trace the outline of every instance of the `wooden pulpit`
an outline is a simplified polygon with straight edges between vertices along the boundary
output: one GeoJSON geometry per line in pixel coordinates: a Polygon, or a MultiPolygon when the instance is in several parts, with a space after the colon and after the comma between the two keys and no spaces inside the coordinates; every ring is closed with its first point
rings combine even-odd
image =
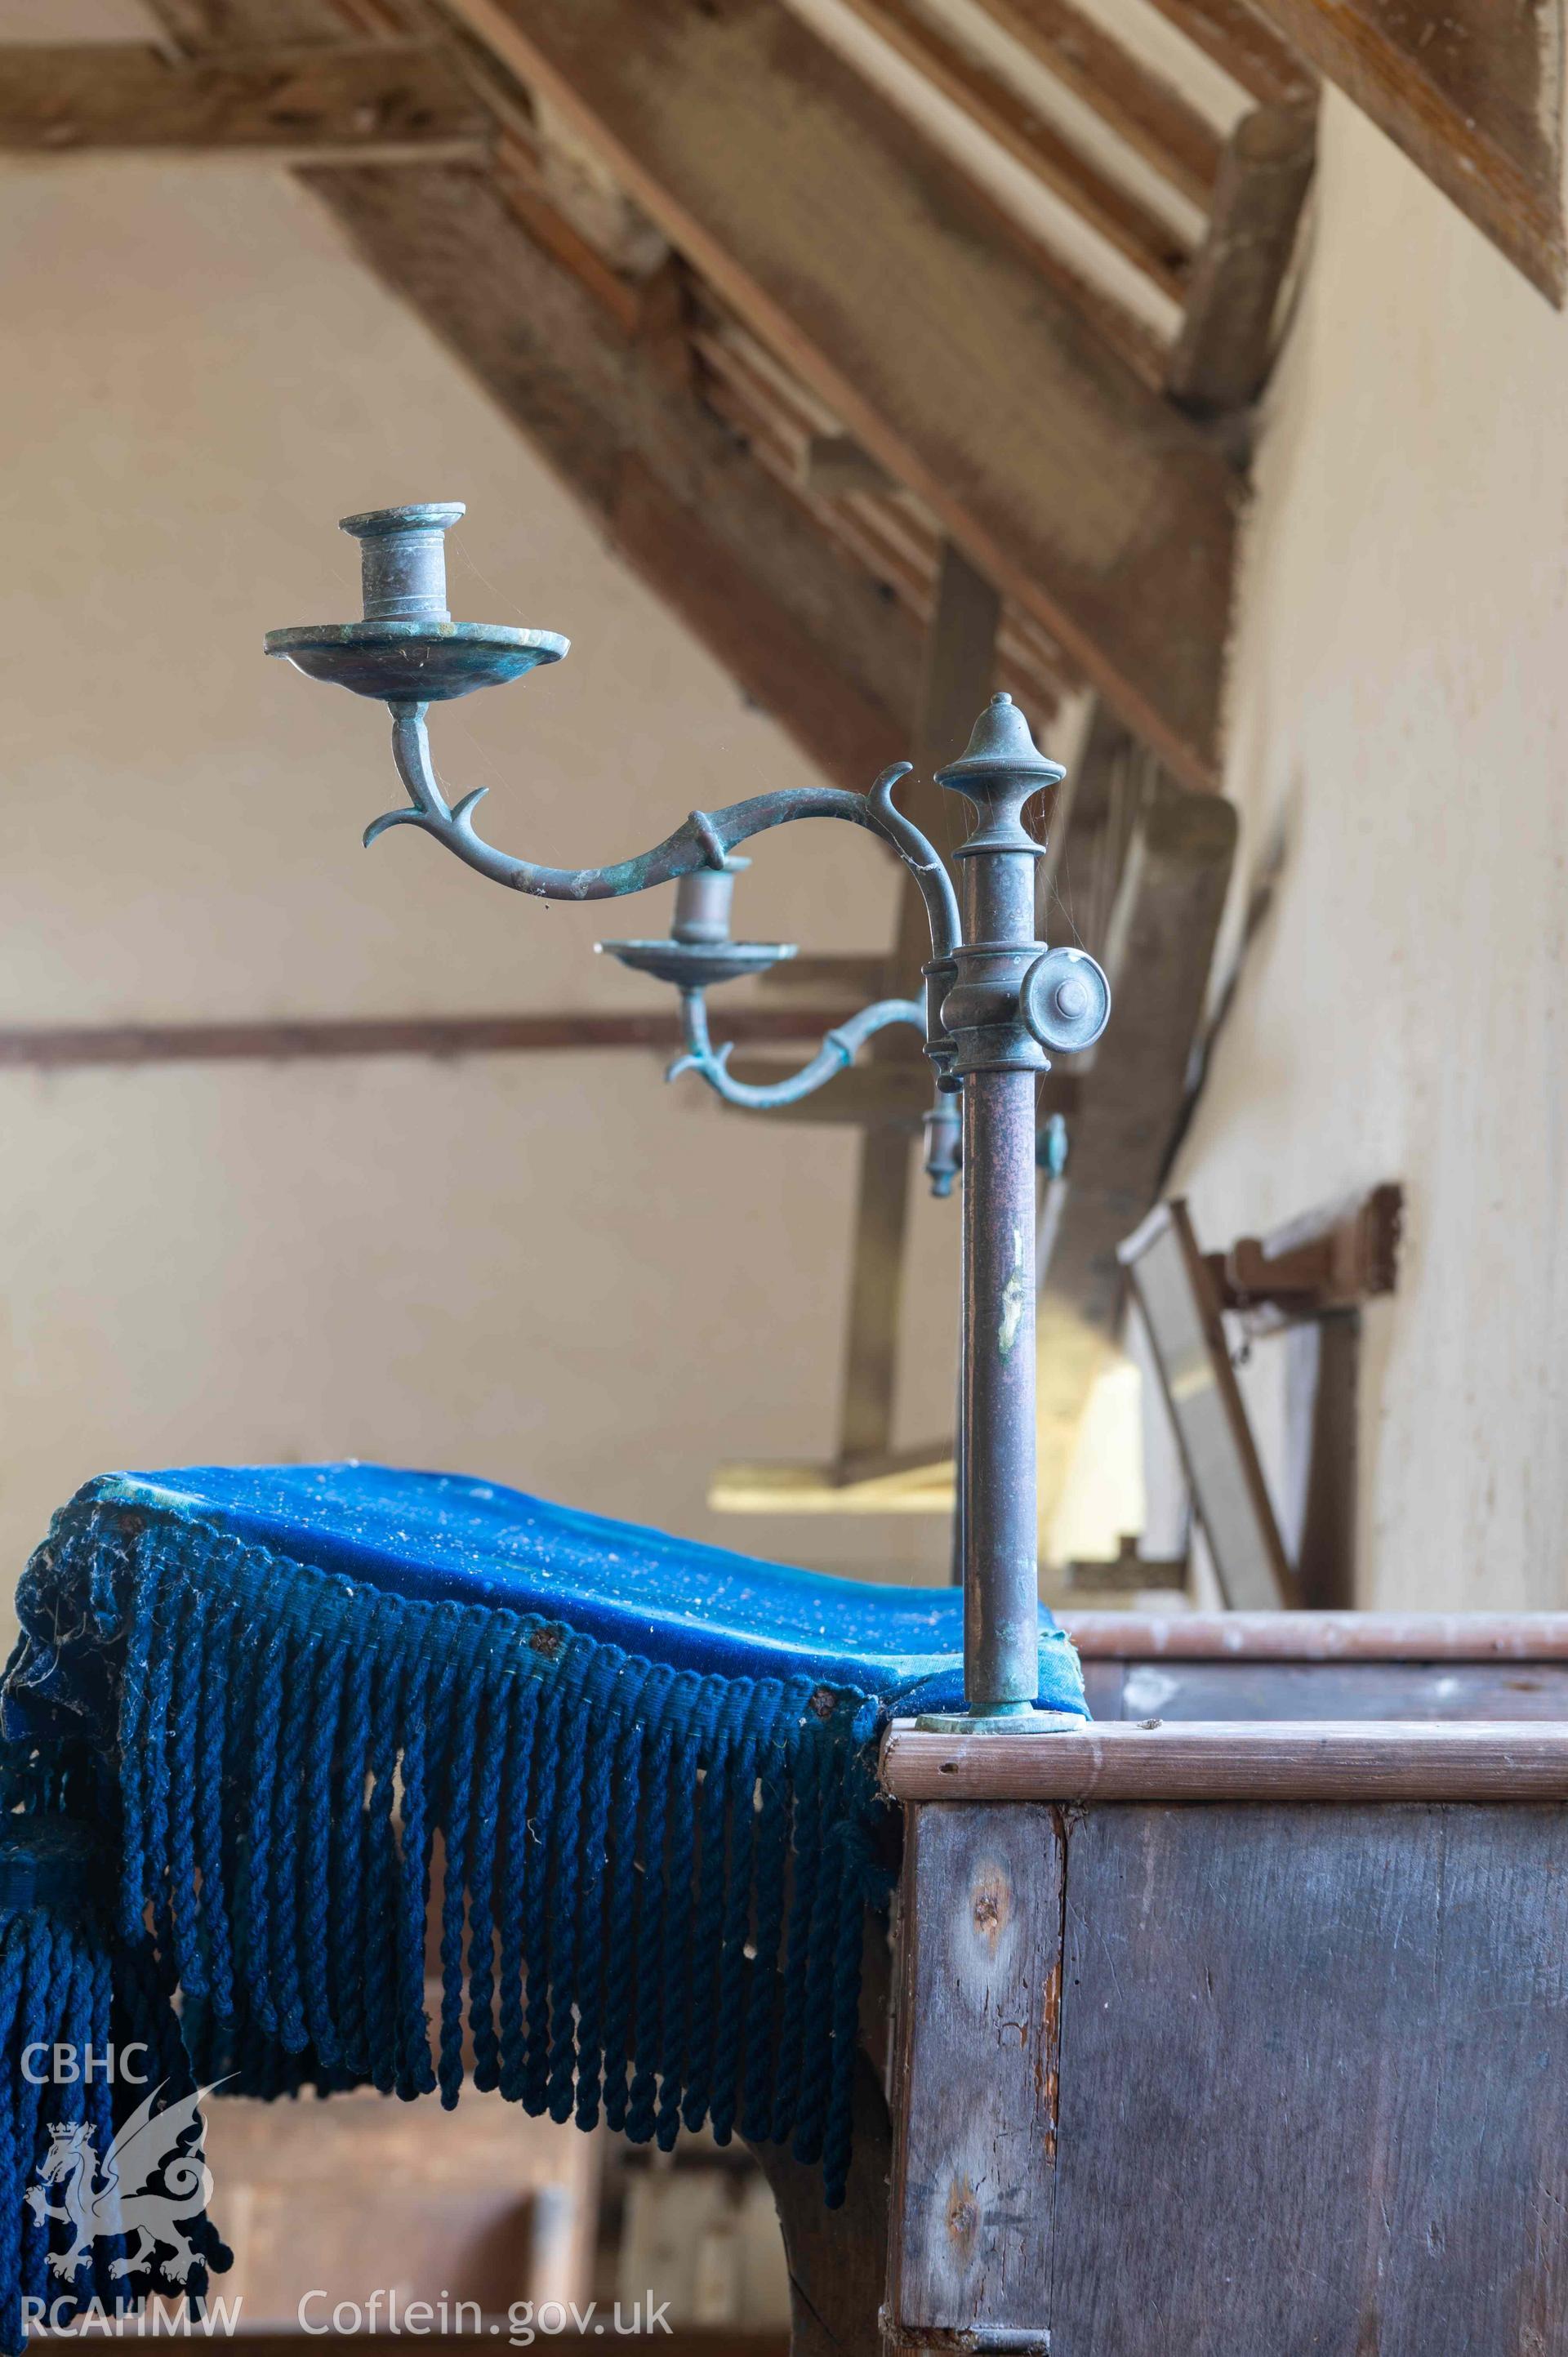
{"type": "Polygon", "coordinates": [[[1144,1622],[1130,1615],[1082,1616],[1076,1626],[1101,1717],[1081,1734],[953,1736],[896,1724],[883,1746],[882,1780],[905,1817],[887,2080],[892,2122],[884,2345],[1123,2357],[1564,2357],[1568,2330],[1568,1616],[1434,1619],[1278,1614],[1144,1622]]]}

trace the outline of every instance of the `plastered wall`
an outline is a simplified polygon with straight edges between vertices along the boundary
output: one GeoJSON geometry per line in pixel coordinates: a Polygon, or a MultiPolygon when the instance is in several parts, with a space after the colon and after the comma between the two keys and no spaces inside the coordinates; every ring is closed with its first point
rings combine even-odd
{"type": "MultiPolygon", "coordinates": [[[[650,841],[692,803],[803,776],[791,748],[602,548],[561,490],[290,182],[263,167],[56,164],[0,176],[0,624],[6,743],[0,968],[3,1025],[627,1006],[639,985],[591,956],[595,914],[516,904],[405,833],[362,855],[358,832],[393,795],[380,714],[260,660],[265,626],[355,611],[355,556],[334,518],[402,497],[467,497],[452,571],[458,612],[565,629],[577,642],[567,664],[441,717],[436,750],[453,784],[492,783],[486,826],[543,858],[586,862],[650,841]]],[[[1220,1243],[1387,1177],[1406,1182],[1410,1217],[1399,1297],[1368,1314],[1362,1402],[1361,1600],[1389,1606],[1564,1603],[1563,920],[1568,700],[1568,327],[1353,109],[1327,93],[1311,265],[1268,406],[1232,660],[1230,786],[1244,817],[1241,887],[1282,843],[1284,861],[1177,1172],[1206,1241],[1220,1243]]],[[[607,1510],[828,1566],[940,1577],[946,1533],[926,1521],[718,1520],[703,1501],[716,1459],[824,1454],[834,1425],[854,1157],[847,1132],[743,1121],[663,1084],[652,1056],[568,1056],[0,1076],[0,1587],[75,1483],[109,1464],[355,1453],[476,1469],[607,1510]]],[[[857,949],[886,938],[893,879],[868,845],[807,830],[770,839],[743,890],[746,929],[857,949]]],[[[941,1431],[950,1401],[955,1220],[918,1205],[901,1437],[941,1431]]],[[[1263,1354],[1245,1374],[1266,1456],[1278,1458],[1278,1387],[1263,1354]]],[[[7,0],[0,32],[38,38],[44,27],[7,0]]],[[[100,0],[81,34],[135,31],[100,0]]]]}
{"type": "MultiPolygon", "coordinates": [[[[399,800],[382,712],[262,659],[266,626],[357,614],[357,554],[336,518],[402,498],[466,498],[451,572],[456,613],[564,629],[576,642],[565,664],[437,716],[434,743],[449,785],[493,785],[483,823],[496,839],[563,865],[618,856],[658,839],[693,806],[807,779],[792,748],[601,546],[568,499],[413,318],[381,292],[295,185],[265,167],[59,162],[0,176],[0,645],[5,678],[5,847],[0,858],[0,1027],[650,1006],[660,995],[590,952],[599,932],[664,929],[666,894],[607,912],[537,905],[487,886],[409,830],[361,851],[363,823],[399,800]]],[[[0,1076],[0,1588],[78,1482],[107,1466],[352,1455],[484,1472],[604,1511],[822,1566],[916,1577],[946,1566],[940,1523],[713,1517],[703,1501],[719,1458],[825,1456],[834,1433],[854,1159],[850,1132],[728,1116],[694,1086],[668,1090],[650,1053],[211,1067],[0,1076]]],[[[745,930],[831,949],[878,946],[892,926],[892,866],[858,832],[801,827],[764,844],[737,912],[745,930]]],[[[910,1440],[945,1428],[953,1385],[955,1208],[919,1204],[903,1414],[910,1440]]]]}
{"type": "MultiPolygon", "coordinates": [[[[1568,318],[1552,309],[1363,118],[1327,92],[1312,264],[1268,410],[1232,662],[1229,788],[1244,813],[1244,870],[1283,841],[1285,862],[1273,912],[1253,947],[1176,1182],[1189,1193],[1203,1241],[1219,1245],[1385,1178],[1406,1182],[1409,1221],[1398,1297],[1368,1313],[1363,1387],[1359,1551],[1362,1602],[1393,1608],[1568,1604],[1564,1369],[1568,1357],[1568,318]]],[[[1266,1370],[1249,1376],[1267,1426],[1266,1370]]]]}

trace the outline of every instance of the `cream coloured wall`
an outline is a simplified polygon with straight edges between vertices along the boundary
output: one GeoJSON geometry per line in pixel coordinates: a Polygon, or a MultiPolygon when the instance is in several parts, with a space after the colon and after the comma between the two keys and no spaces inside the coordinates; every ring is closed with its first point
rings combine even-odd
{"type": "MultiPolygon", "coordinates": [[[[360,828],[397,799],[382,713],[261,658],[265,626],[357,612],[357,558],[336,517],[404,497],[467,498],[452,567],[455,611],[564,629],[576,642],[566,664],[438,716],[436,752],[454,784],[493,783],[485,821],[494,838],[562,863],[618,856],[657,838],[693,804],[806,778],[792,748],[605,550],[565,495],[413,318],[381,293],[295,184],[265,167],[59,162],[0,174],[0,645],[5,650],[5,845],[0,863],[0,1026],[648,1005],[654,990],[590,954],[598,932],[663,928],[664,895],[606,913],[517,902],[405,831],[362,853],[360,828]]],[[[693,1087],[665,1089],[657,1057],[608,1055],[0,1075],[0,1587],[78,1482],[106,1466],[352,1454],[479,1471],[607,1511],[798,1560],[911,1577],[943,1570],[940,1523],[714,1518],[703,1500],[718,1458],[825,1454],[833,1433],[854,1155],[849,1133],[728,1116],[693,1087]]],[[[874,946],[890,929],[893,873],[860,835],[804,827],[768,838],[743,890],[745,929],[829,947],[874,946]]],[[[941,1431],[951,1408],[954,1211],[921,1202],[905,1402],[907,1437],[941,1431]]]]}
{"type": "MultiPolygon", "coordinates": [[[[1561,1606],[1568,1601],[1564,1368],[1568,1356],[1568,318],[1552,309],[1362,116],[1326,93],[1312,265],[1269,404],[1232,659],[1229,788],[1244,812],[1244,869],[1283,835],[1286,865],[1274,909],[1253,951],[1178,1173],[1206,1241],[1220,1243],[1387,1177],[1406,1182],[1409,1211],[1399,1295],[1367,1315],[1361,1493],[1362,1602],[1390,1607],[1561,1606]]],[[[1263,1408],[1271,1379],[1261,1368],[1248,1377],[1263,1408]]]]}

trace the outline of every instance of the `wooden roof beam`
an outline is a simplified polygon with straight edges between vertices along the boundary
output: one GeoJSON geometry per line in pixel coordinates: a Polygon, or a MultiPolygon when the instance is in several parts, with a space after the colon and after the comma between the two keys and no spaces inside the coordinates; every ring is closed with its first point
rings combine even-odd
{"type": "Polygon", "coordinates": [[[1207,57],[1261,104],[1288,107],[1310,105],[1316,97],[1316,79],[1299,53],[1245,0],[1152,0],[1152,5],[1207,57]]]}
{"type": "Polygon", "coordinates": [[[454,0],[453,10],[511,69],[596,137],[621,180],[682,251],[890,472],[923,498],[977,567],[1042,622],[1139,734],[1189,783],[1210,790],[1218,783],[1219,684],[1231,590],[1236,486],[1221,454],[1112,352],[1002,230],[990,202],[806,26],[771,0],[728,0],[713,11],[658,0],[454,0]]]}
{"type": "MultiPolygon", "coordinates": [[[[446,1061],[471,1056],[557,1051],[652,1049],[673,1054],[685,1045],[679,1016],[654,1008],[553,1013],[366,1017],[304,1017],[171,1024],[133,1023],[0,1028],[0,1071],[55,1071],[103,1067],[253,1061],[279,1064],[310,1060],[427,1057],[446,1061]]],[[[813,1041],[827,1027],[846,1020],[860,999],[822,1000],[818,1005],[788,1001],[726,1008],[725,1031],[737,1041],[813,1041]]]]}
{"type": "Polygon", "coordinates": [[[1143,272],[1161,292],[1180,302],[1192,258],[1187,243],[1169,221],[1122,186],[1012,88],[905,0],[846,0],[854,14],[944,97],[959,107],[982,132],[1066,202],[1081,221],[1143,272]]]}
{"type": "Polygon", "coordinates": [[[1220,140],[1208,119],[1171,85],[1153,72],[1129,49],[1067,0],[979,0],[986,15],[1020,48],[1101,117],[1107,125],[1194,202],[1207,205],[1219,168],[1220,140]]]}
{"type": "Polygon", "coordinates": [[[186,61],[141,44],[6,45],[0,48],[0,150],[14,153],[160,153],[187,156],[249,152],[317,165],[481,158],[491,145],[492,124],[446,48],[428,43],[382,42],[324,48],[252,49],[186,61]]]}
{"type": "Polygon", "coordinates": [[[1167,385],[1172,396],[1197,415],[1213,416],[1245,409],[1258,399],[1269,374],[1280,294],[1294,253],[1298,225],[1316,163],[1316,112],[1261,106],[1242,116],[1227,145],[1212,202],[1209,230],[1194,272],[1182,327],[1168,361],[1167,385]]]}
{"type": "Polygon", "coordinates": [[[1445,0],[1441,9],[1396,5],[1396,0],[1257,0],[1262,12],[1299,51],[1353,100],[1551,301],[1561,307],[1568,288],[1568,262],[1562,204],[1564,27],[1563,0],[1445,0]]]}

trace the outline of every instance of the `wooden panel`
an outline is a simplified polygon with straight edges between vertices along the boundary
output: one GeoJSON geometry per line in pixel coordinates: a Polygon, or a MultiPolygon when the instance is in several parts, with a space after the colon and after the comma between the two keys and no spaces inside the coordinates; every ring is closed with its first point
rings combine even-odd
{"type": "Polygon", "coordinates": [[[1119,1717],[1205,1721],[1268,1720],[1568,1720],[1568,1663],[1508,1664],[1368,1661],[1322,1663],[1259,1661],[1164,1662],[1124,1663],[1119,1717]]]}
{"type": "Polygon", "coordinates": [[[1057,1616],[1085,1659],[1245,1660],[1466,1662],[1568,1662],[1568,1613],[1394,1613],[1355,1611],[1161,1614],[1085,1611],[1067,1609],[1057,1616]]]}
{"type": "Polygon", "coordinates": [[[0,47],[0,148],[16,152],[264,153],[283,160],[379,162],[483,156],[491,144],[494,126],[456,69],[449,50],[430,44],[357,44],[342,49],[267,50],[189,62],[173,61],[161,50],[128,42],[0,47]]]}
{"type": "Polygon", "coordinates": [[[1219,667],[1230,608],[1236,488],[1221,457],[1109,351],[1001,230],[990,201],[916,134],[897,111],[777,0],[728,0],[714,10],[662,0],[456,0],[456,14],[507,63],[578,122],[673,242],[889,470],[927,500],[977,565],[1047,626],[1140,733],[1194,785],[1217,782],[1219,667]]]}
{"type": "Polygon", "coordinates": [[[1079,1801],[1154,1797],[1175,1800],[1568,1799],[1568,1723],[1260,1722],[1164,1724],[1157,1719],[1020,1734],[941,1735],[916,1731],[912,1722],[897,1721],[884,1742],[880,1772],[884,1789],[897,1801],[1079,1801]]]}
{"type": "Polygon", "coordinates": [[[1568,1829],[1554,1807],[1096,1808],[1073,1828],[1068,1854],[1058,2160],[1034,2174],[1036,2199],[1055,2201],[1055,2271],[1049,2320],[1053,2357],[1264,2357],[1318,2351],[1338,2357],[1563,2357],[1568,2339],[1568,1829]]]}
{"type": "Polygon", "coordinates": [[[1420,0],[1259,0],[1260,8],[1305,57],[1340,87],[1552,302],[1562,304],[1566,281],[1561,187],[1564,31],[1562,0],[1446,0],[1439,10],[1420,0]]]}
{"type": "Polygon", "coordinates": [[[1258,399],[1268,377],[1279,297],[1294,254],[1299,221],[1316,162],[1316,117],[1299,110],[1257,109],[1241,119],[1227,144],[1212,200],[1208,231],[1191,275],[1183,323],[1171,354],[1165,382],[1173,396],[1196,414],[1212,415],[1250,405],[1258,399]]]}
{"type": "Polygon", "coordinates": [[[1174,1200],[1160,1206],[1121,1248],[1120,1257],[1131,1274],[1193,1495],[1226,1601],[1236,1608],[1255,1608],[1294,1602],[1296,1580],[1286,1559],[1229,1353],[1213,1281],[1195,1242],[1183,1202],[1174,1200]]]}
{"type": "Polygon", "coordinates": [[[888,2302],[897,2338],[918,2343],[962,2333],[966,2348],[1026,2347],[1039,2340],[1052,2276],[1050,2179],[1055,2148],[1063,1856],[1057,1812],[1045,1808],[981,1809],[946,1806],[908,1812],[895,2057],[895,2152],[888,2302]]]}

